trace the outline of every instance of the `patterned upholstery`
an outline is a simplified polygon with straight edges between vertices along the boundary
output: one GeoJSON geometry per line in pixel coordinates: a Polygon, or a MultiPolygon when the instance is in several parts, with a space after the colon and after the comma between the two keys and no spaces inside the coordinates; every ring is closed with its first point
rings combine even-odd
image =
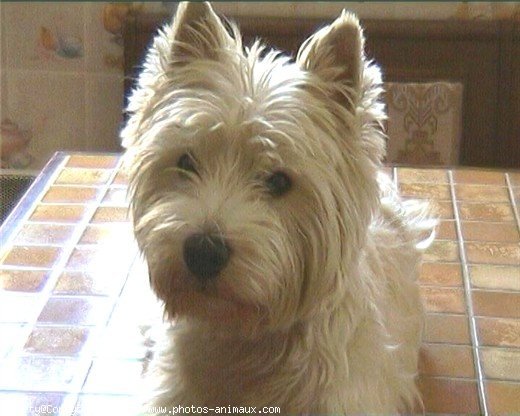
{"type": "Polygon", "coordinates": [[[388,119],[387,123],[388,145],[387,161],[391,163],[418,165],[457,165],[458,161],[462,118],[462,100],[463,88],[462,83],[436,82],[430,83],[385,83],[385,100],[387,105],[388,119]]]}

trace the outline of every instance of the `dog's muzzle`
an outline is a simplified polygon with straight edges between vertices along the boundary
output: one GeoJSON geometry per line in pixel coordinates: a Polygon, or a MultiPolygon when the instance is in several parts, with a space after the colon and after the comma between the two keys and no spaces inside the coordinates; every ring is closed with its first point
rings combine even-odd
{"type": "Polygon", "coordinates": [[[219,235],[212,235],[204,233],[196,233],[188,237],[184,243],[183,253],[184,261],[189,270],[198,278],[202,280],[208,280],[216,277],[221,270],[225,267],[229,259],[230,253],[230,248],[224,239],[219,235]]]}

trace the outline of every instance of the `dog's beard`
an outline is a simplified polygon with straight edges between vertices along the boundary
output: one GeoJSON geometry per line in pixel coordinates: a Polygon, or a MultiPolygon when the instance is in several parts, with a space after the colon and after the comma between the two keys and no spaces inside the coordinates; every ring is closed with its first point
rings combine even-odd
{"type": "Polygon", "coordinates": [[[201,201],[172,194],[155,201],[152,207],[148,206],[142,216],[136,218],[136,236],[148,263],[151,284],[158,297],[164,302],[165,311],[169,318],[184,317],[192,318],[209,323],[224,330],[239,329],[241,333],[251,334],[292,324],[296,316],[300,297],[303,253],[299,242],[290,240],[291,234],[275,215],[271,216],[259,213],[258,207],[245,205],[238,208],[242,217],[248,217],[248,221],[237,223],[228,222],[225,226],[225,237],[233,250],[228,265],[215,278],[202,280],[191,273],[183,260],[183,243],[188,236],[200,227],[194,207],[202,205],[201,201]]]}

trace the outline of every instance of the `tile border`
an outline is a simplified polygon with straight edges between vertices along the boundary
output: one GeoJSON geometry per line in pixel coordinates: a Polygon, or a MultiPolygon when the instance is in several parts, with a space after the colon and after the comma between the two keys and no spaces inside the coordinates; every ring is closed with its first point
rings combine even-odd
{"type": "Polygon", "coordinates": [[[506,171],[505,176],[506,184],[510,201],[509,201],[511,205],[513,210],[513,214],[516,221],[518,231],[520,234],[520,208],[517,206],[515,196],[513,193],[513,186],[509,177],[509,173],[507,172],[506,171]]]}
{"type": "Polygon", "coordinates": [[[462,278],[469,328],[471,344],[473,355],[473,360],[477,385],[479,404],[481,413],[485,416],[489,415],[484,378],[484,371],[481,358],[476,319],[474,313],[473,306],[471,281],[466,253],[465,244],[460,216],[455,183],[453,176],[453,169],[447,171],[453,208],[459,253],[461,264],[462,278]]]}
{"type": "MultiPolygon", "coordinates": [[[[64,152],[57,152],[49,161],[31,185],[17,205],[13,209],[0,228],[0,238],[2,243],[3,249],[7,248],[15,234],[15,232],[25,221],[33,213],[28,208],[34,205],[37,200],[42,197],[53,181],[51,179],[60,172],[60,167],[65,164],[68,158],[64,152]]],[[[0,256],[4,254],[2,249],[0,256]]]]}

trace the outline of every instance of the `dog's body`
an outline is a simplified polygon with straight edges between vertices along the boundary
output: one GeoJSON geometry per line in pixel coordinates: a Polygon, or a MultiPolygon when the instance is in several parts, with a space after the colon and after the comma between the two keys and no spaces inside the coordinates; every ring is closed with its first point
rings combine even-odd
{"type": "Polygon", "coordinates": [[[294,64],[274,53],[264,53],[257,43],[244,53],[237,30],[230,36],[208,4],[181,4],[173,24],[155,40],[129,107],[131,118],[122,134],[130,163],[132,206],[136,237],[147,261],[153,289],[165,305],[166,315],[177,320],[150,375],[157,384],[148,406],[233,406],[279,406],[282,414],[394,413],[408,409],[417,399],[415,378],[423,315],[416,279],[420,257],[418,244],[432,225],[421,205],[401,201],[388,178],[378,173],[384,153],[384,137],[379,126],[385,114],[378,100],[381,79],[378,68],[364,61],[362,32],[355,17],[346,13],[304,43],[294,64]]]}

